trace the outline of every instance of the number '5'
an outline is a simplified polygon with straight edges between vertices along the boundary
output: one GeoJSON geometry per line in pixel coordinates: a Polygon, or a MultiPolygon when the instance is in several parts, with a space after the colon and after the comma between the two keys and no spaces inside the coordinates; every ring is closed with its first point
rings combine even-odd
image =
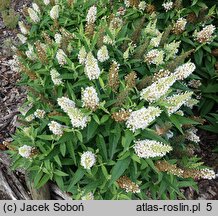
{"type": "Polygon", "coordinates": [[[206,211],[207,209],[207,211],[211,211],[212,209],[212,203],[207,203],[206,211]]]}

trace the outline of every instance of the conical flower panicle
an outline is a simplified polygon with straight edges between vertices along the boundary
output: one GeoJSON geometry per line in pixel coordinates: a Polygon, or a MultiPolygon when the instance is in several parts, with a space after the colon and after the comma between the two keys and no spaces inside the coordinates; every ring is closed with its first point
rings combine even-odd
{"type": "Polygon", "coordinates": [[[177,68],[176,69],[174,73],[175,76],[176,74],[177,80],[182,80],[186,79],[189,75],[193,73],[196,68],[195,64],[190,62],[191,63],[186,63],[182,65],[177,68]]]}
{"type": "Polygon", "coordinates": [[[179,18],[175,24],[174,25],[172,31],[174,34],[178,35],[182,34],[185,30],[186,24],[187,24],[187,20],[184,18],[179,18]]]}
{"type": "Polygon", "coordinates": [[[200,43],[208,43],[212,42],[213,38],[213,34],[215,30],[216,29],[214,25],[210,24],[212,25],[209,25],[203,28],[200,32],[196,32],[194,36],[195,36],[195,40],[199,42],[200,43]]]}
{"type": "Polygon", "coordinates": [[[144,129],[149,126],[150,123],[155,120],[155,118],[159,116],[160,115],[162,111],[157,107],[149,106],[151,107],[146,108],[144,107],[136,111],[131,112],[131,113],[127,121],[126,120],[126,125],[130,130],[134,132],[138,129],[144,129]]]}
{"type": "Polygon", "coordinates": [[[160,70],[154,74],[152,78],[152,82],[156,82],[160,79],[167,77],[169,77],[171,74],[172,73],[168,70],[162,69],[160,70]]]}
{"type": "Polygon", "coordinates": [[[55,121],[51,121],[48,125],[50,130],[54,135],[61,136],[63,135],[63,126],[57,122],[55,121]]]}
{"type": "Polygon", "coordinates": [[[92,87],[87,87],[84,89],[82,89],[82,94],[81,99],[83,103],[83,107],[85,107],[94,111],[98,108],[99,104],[99,100],[98,95],[94,87],[90,86],[92,87]]]}
{"type": "Polygon", "coordinates": [[[82,46],[80,50],[78,55],[79,63],[84,65],[86,60],[87,54],[87,53],[84,46],[82,46]]]}
{"type": "Polygon", "coordinates": [[[42,46],[45,44],[41,44],[38,40],[35,44],[37,52],[39,59],[42,63],[47,63],[48,61],[48,59],[46,53],[45,47],[42,46]]]}
{"type": "Polygon", "coordinates": [[[155,165],[157,169],[161,172],[166,172],[169,174],[175,175],[179,177],[186,178],[192,178],[197,180],[202,179],[210,179],[208,180],[215,179],[216,177],[216,175],[214,171],[207,168],[203,169],[196,169],[182,168],[184,169],[178,168],[176,164],[171,164],[166,161],[157,161],[155,165]]]}
{"type": "Polygon", "coordinates": [[[138,185],[130,180],[127,176],[123,176],[121,177],[117,180],[117,184],[118,184],[120,188],[124,189],[127,193],[129,192],[136,193],[140,193],[140,190],[139,185],[138,185]]]}
{"type": "Polygon", "coordinates": [[[175,175],[179,177],[183,177],[184,170],[179,168],[178,168],[176,164],[171,164],[166,161],[157,161],[155,165],[155,167],[159,170],[157,171],[163,172],[167,172],[169,174],[175,175]]]}
{"type": "Polygon", "coordinates": [[[61,108],[63,111],[67,113],[71,108],[75,108],[75,102],[66,97],[62,97],[57,99],[58,104],[61,108]]]}
{"type": "Polygon", "coordinates": [[[134,88],[136,86],[136,82],[137,76],[136,72],[133,71],[131,72],[127,75],[125,77],[126,86],[129,88],[134,88]]]}
{"type": "Polygon", "coordinates": [[[63,83],[63,82],[60,76],[60,75],[56,69],[52,69],[50,72],[51,77],[52,81],[56,87],[57,86],[64,84],[63,83]]]}
{"type": "Polygon", "coordinates": [[[101,72],[99,67],[98,64],[97,60],[90,51],[87,55],[85,62],[85,73],[89,79],[90,80],[98,79],[98,76],[99,78],[101,72]]]}
{"type": "Polygon", "coordinates": [[[140,2],[139,0],[129,0],[129,3],[131,7],[135,7],[133,6],[137,7],[138,7],[138,6],[140,2]]]}
{"type": "Polygon", "coordinates": [[[94,32],[95,23],[97,16],[97,8],[94,4],[88,11],[88,13],[86,17],[86,21],[87,21],[85,32],[88,37],[91,38],[93,36],[94,32]]]}
{"type": "Polygon", "coordinates": [[[144,89],[140,92],[140,99],[146,100],[146,101],[150,102],[154,102],[161,98],[164,94],[165,95],[170,88],[176,80],[176,76],[170,75],[172,76],[162,78],[157,81],[148,87],[144,89]]]}
{"type": "Polygon", "coordinates": [[[135,141],[134,149],[136,154],[141,158],[149,158],[158,157],[162,157],[172,150],[172,147],[168,145],[162,143],[154,140],[137,140],[139,141],[135,141]]]}
{"type": "Polygon", "coordinates": [[[113,119],[117,122],[121,122],[125,121],[129,118],[130,114],[130,111],[121,109],[122,110],[117,111],[119,112],[114,112],[112,115],[112,119],[113,119]]]}
{"type": "Polygon", "coordinates": [[[108,86],[111,87],[114,92],[116,92],[119,86],[119,75],[118,73],[119,69],[119,65],[118,63],[114,61],[111,66],[109,72],[108,82],[108,86]]]}
{"type": "Polygon", "coordinates": [[[191,92],[184,92],[186,93],[182,93],[168,97],[164,100],[167,104],[166,106],[168,114],[170,115],[180,109],[181,106],[189,99],[190,99],[193,93],[191,92]]]}
{"type": "Polygon", "coordinates": [[[95,154],[90,151],[86,151],[88,152],[84,152],[81,156],[81,166],[85,167],[84,168],[89,170],[92,166],[94,166],[96,162],[96,158],[95,154]]]}
{"type": "Polygon", "coordinates": [[[153,49],[149,51],[145,56],[145,62],[149,64],[160,65],[164,63],[164,52],[163,50],[153,49]]]}

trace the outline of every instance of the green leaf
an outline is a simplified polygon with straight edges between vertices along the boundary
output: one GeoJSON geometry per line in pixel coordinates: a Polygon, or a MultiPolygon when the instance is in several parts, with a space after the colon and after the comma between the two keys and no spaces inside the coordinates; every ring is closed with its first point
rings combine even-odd
{"type": "Polygon", "coordinates": [[[54,175],[54,179],[58,186],[63,192],[64,190],[64,182],[62,177],[57,175],[54,175]]]}
{"type": "Polygon", "coordinates": [[[197,64],[198,65],[200,66],[202,63],[203,57],[203,53],[202,49],[200,49],[194,53],[194,57],[195,61],[197,64]]]}
{"type": "Polygon", "coordinates": [[[94,135],[97,131],[98,125],[95,121],[92,120],[89,124],[88,126],[87,133],[87,140],[90,140],[94,135]]]}
{"type": "Polygon", "coordinates": [[[66,147],[65,143],[61,143],[60,147],[60,151],[63,157],[65,157],[66,153],[66,147]]]}
{"type": "Polygon", "coordinates": [[[53,136],[54,135],[38,135],[37,137],[40,139],[45,140],[49,140],[50,141],[54,139],[53,136]]]}
{"type": "Polygon", "coordinates": [[[55,156],[54,157],[55,162],[56,161],[59,166],[63,166],[62,165],[61,161],[58,155],[57,155],[55,156]]]}
{"type": "Polygon", "coordinates": [[[135,138],[133,134],[130,130],[126,130],[125,132],[125,136],[122,137],[122,146],[124,147],[124,151],[126,151],[127,150],[134,139],[135,138]]]}
{"type": "Polygon", "coordinates": [[[34,180],[34,186],[36,187],[38,184],[43,175],[43,173],[44,172],[40,171],[35,175],[34,180]]]}
{"type": "Polygon", "coordinates": [[[144,138],[145,138],[149,139],[154,140],[168,144],[167,143],[167,141],[160,136],[156,134],[154,130],[146,128],[146,129],[141,132],[140,135],[144,138]]]}
{"type": "Polygon", "coordinates": [[[148,158],[149,159],[145,159],[145,160],[150,167],[158,174],[159,174],[159,173],[152,160],[148,158]]]}
{"type": "Polygon", "coordinates": [[[97,115],[95,114],[93,114],[93,119],[97,122],[95,123],[100,124],[100,121],[97,115]]]}
{"type": "Polygon", "coordinates": [[[110,159],[112,159],[117,150],[117,146],[121,136],[121,129],[119,124],[116,124],[115,128],[114,129],[114,133],[111,133],[109,136],[109,153],[110,159]]]}
{"type": "Polygon", "coordinates": [[[44,175],[36,186],[36,189],[38,189],[45,185],[48,181],[49,181],[50,177],[48,174],[44,174],[44,175]]]}
{"type": "Polygon", "coordinates": [[[104,138],[101,134],[98,134],[96,139],[96,143],[105,160],[108,160],[107,148],[104,138]]]}
{"type": "Polygon", "coordinates": [[[81,132],[80,131],[76,131],[76,132],[77,137],[82,144],[83,141],[83,137],[81,132]]]}
{"type": "Polygon", "coordinates": [[[69,174],[65,173],[62,171],[56,169],[54,172],[54,174],[55,174],[59,176],[69,176],[69,174]]]}
{"type": "Polygon", "coordinates": [[[110,116],[109,115],[105,115],[101,118],[100,123],[103,124],[108,120],[110,116]]]}
{"type": "Polygon", "coordinates": [[[85,173],[85,170],[80,167],[80,169],[79,167],[75,173],[74,173],[69,185],[67,189],[67,191],[70,191],[76,183],[80,181],[83,177],[85,173]]]}
{"type": "Polygon", "coordinates": [[[127,159],[117,161],[117,163],[115,165],[112,170],[111,179],[109,185],[110,186],[122,175],[129,166],[131,159],[129,156],[128,158],[125,158],[127,159]]]}
{"type": "Polygon", "coordinates": [[[178,115],[171,114],[173,115],[169,116],[170,121],[174,124],[179,131],[183,134],[183,131],[181,126],[183,125],[181,123],[177,118],[178,115]]]}
{"type": "Polygon", "coordinates": [[[67,149],[75,164],[76,166],[77,164],[77,162],[75,154],[74,146],[72,142],[72,141],[69,140],[66,144],[67,149]]]}
{"type": "Polygon", "coordinates": [[[49,118],[62,122],[66,124],[67,125],[71,124],[70,123],[70,121],[69,117],[61,116],[50,116],[49,118]]]}
{"type": "Polygon", "coordinates": [[[175,114],[172,115],[176,116],[176,118],[182,125],[185,124],[191,124],[195,125],[200,124],[200,123],[189,118],[186,118],[186,117],[175,114]]]}

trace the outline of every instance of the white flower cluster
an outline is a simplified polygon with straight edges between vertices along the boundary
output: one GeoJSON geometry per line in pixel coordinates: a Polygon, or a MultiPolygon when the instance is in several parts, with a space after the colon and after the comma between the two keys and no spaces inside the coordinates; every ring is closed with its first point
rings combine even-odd
{"type": "Polygon", "coordinates": [[[160,33],[160,32],[156,27],[157,19],[150,21],[146,26],[144,30],[144,34],[147,36],[152,37],[150,38],[157,37],[160,33]]]}
{"type": "Polygon", "coordinates": [[[73,108],[69,110],[67,114],[68,114],[69,118],[71,119],[71,123],[74,128],[80,128],[82,129],[86,127],[88,122],[90,121],[90,118],[81,112],[81,110],[77,108],[73,108]]]}
{"type": "Polygon", "coordinates": [[[190,87],[198,89],[202,84],[200,80],[193,80],[193,79],[189,81],[188,86],[190,86],[190,87]]]}
{"type": "Polygon", "coordinates": [[[149,140],[145,139],[147,140],[141,140],[135,141],[134,149],[136,154],[141,158],[149,158],[158,157],[162,157],[168,153],[172,150],[172,147],[168,145],[162,143],[154,140],[149,140]]]}
{"type": "Polygon", "coordinates": [[[28,122],[30,122],[35,119],[35,118],[34,114],[31,114],[24,119],[28,122]]]}
{"type": "Polygon", "coordinates": [[[115,41],[114,42],[114,38],[113,40],[109,35],[105,35],[103,39],[104,44],[113,45],[115,41]]]}
{"type": "Polygon", "coordinates": [[[28,49],[25,53],[28,58],[33,61],[34,61],[38,58],[37,57],[34,51],[34,47],[32,45],[28,44],[28,49]]]}
{"type": "Polygon", "coordinates": [[[173,42],[164,45],[164,49],[166,53],[166,60],[168,60],[175,57],[175,56],[178,52],[178,49],[180,45],[181,41],[175,42],[177,41],[173,41],[173,42]]]}
{"type": "Polygon", "coordinates": [[[21,156],[25,158],[30,158],[32,153],[32,147],[30,146],[24,145],[18,149],[18,151],[21,156]]]}
{"type": "Polygon", "coordinates": [[[53,20],[57,20],[59,18],[59,14],[60,6],[59,5],[55,5],[55,7],[54,5],[50,12],[50,16],[53,20]]]}
{"type": "Polygon", "coordinates": [[[56,43],[60,45],[62,41],[62,35],[60,33],[56,33],[54,37],[56,43]]]}
{"type": "Polygon", "coordinates": [[[34,11],[35,10],[40,16],[41,12],[39,7],[36,3],[32,3],[32,7],[34,11]]]}
{"type": "Polygon", "coordinates": [[[172,75],[168,77],[164,77],[157,80],[159,81],[154,82],[153,84],[148,87],[144,89],[140,92],[141,99],[145,100],[149,102],[153,102],[157,101],[161,97],[166,94],[169,89],[173,84],[176,80],[176,77],[173,75],[172,75]]]}
{"type": "Polygon", "coordinates": [[[95,154],[90,151],[86,151],[88,152],[84,152],[81,156],[81,165],[86,169],[90,169],[96,162],[95,154]]]}
{"type": "Polygon", "coordinates": [[[80,49],[78,56],[79,62],[81,64],[85,64],[86,59],[87,55],[87,53],[84,46],[80,49]]]}
{"type": "Polygon", "coordinates": [[[194,127],[193,127],[189,129],[188,129],[185,134],[185,138],[190,141],[197,143],[201,142],[200,141],[199,135],[198,137],[196,134],[198,130],[194,127]]]}
{"type": "Polygon", "coordinates": [[[63,126],[57,122],[55,121],[51,121],[48,125],[51,132],[55,135],[62,136],[63,134],[63,126]]]}
{"type": "Polygon", "coordinates": [[[87,87],[84,89],[82,89],[82,94],[81,98],[83,105],[83,107],[90,108],[88,109],[95,110],[99,105],[99,98],[95,88],[91,86],[92,87],[87,87]]]}
{"type": "Polygon", "coordinates": [[[74,128],[80,128],[82,129],[86,127],[88,122],[90,121],[89,117],[82,113],[79,109],[75,107],[75,105],[74,101],[70,100],[69,98],[63,97],[62,98],[58,98],[58,100],[57,100],[59,105],[68,115],[71,120],[71,123],[74,128]]]}
{"type": "Polygon", "coordinates": [[[56,57],[58,61],[59,64],[61,65],[65,65],[67,62],[66,58],[67,56],[63,50],[61,49],[60,48],[57,52],[56,57]]]}
{"type": "Polygon", "coordinates": [[[117,31],[116,30],[116,29],[120,29],[122,27],[123,23],[123,19],[118,17],[113,17],[110,22],[109,27],[109,29],[113,35],[112,31],[113,32],[117,31]]]}
{"type": "Polygon", "coordinates": [[[151,107],[146,108],[144,107],[136,111],[134,111],[132,112],[127,120],[126,124],[127,128],[134,132],[138,129],[145,129],[151,122],[155,120],[155,118],[159,116],[160,115],[162,111],[157,107],[149,106],[151,107]]]}
{"type": "Polygon", "coordinates": [[[138,6],[139,10],[144,11],[147,5],[145,1],[140,1],[139,5],[138,6]]]}
{"type": "Polygon", "coordinates": [[[168,2],[162,4],[163,8],[164,6],[165,11],[168,11],[172,9],[173,7],[173,2],[172,1],[168,1],[168,2]]]}
{"type": "Polygon", "coordinates": [[[67,113],[71,108],[75,108],[75,104],[74,101],[73,101],[66,97],[62,97],[57,99],[58,104],[63,110],[63,111],[67,113]]]}
{"type": "Polygon", "coordinates": [[[190,109],[194,109],[192,108],[200,102],[196,99],[192,98],[191,98],[187,100],[184,105],[190,108],[190,109]]]}
{"type": "Polygon", "coordinates": [[[22,34],[27,35],[29,31],[28,30],[25,25],[22,21],[19,21],[18,23],[20,30],[22,34]]]}
{"type": "Polygon", "coordinates": [[[38,109],[34,112],[34,115],[35,117],[40,119],[44,118],[46,112],[44,110],[38,109]]]}
{"type": "Polygon", "coordinates": [[[35,23],[39,23],[40,22],[40,18],[38,14],[38,12],[31,8],[28,8],[28,13],[30,17],[31,20],[35,23]]]}
{"type": "Polygon", "coordinates": [[[51,78],[54,84],[54,85],[58,86],[63,84],[63,82],[60,76],[60,75],[56,69],[52,69],[50,72],[51,78]]]}
{"type": "Polygon", "coordinates": [[[176,74],[177,80],[183,80],[187,78],[187,77],[193,73],[196,68],[195,64],[190,62],[188,63],[186,63],[176,68],[175,72],[174,73],[175,76],[176,74]]]}
{"type": "Polygon", "coordinates": [[[182,105],[185,104],[186,101],[191,98],[192,94],[192,92],[186,92],[184,93],[183,93],[171,96],[166,98],[165,102],[167,103],[166,107],[169,115],[172,115],[170,114],[177,112],[175,111],[179,110],[182,105]]]}
{"type": "Polygon", "coordinates": [[[216,29],[214,25],[210,24],[212,25],[209,25],[205,27],[199,32],[195,33],[195,35],[194,35],[196,40],[200,43],[210,43],[213,39],[213,37],[212,36],[215,30],[216,29]]]}
{"type": "Polygon", "coordinates": [[[103,45],[98,51],[97,53],[97,57],[100,62],[103,62],[109,59],[109,56],[107,46],[103,45]]]}
{"type": "Polygon", "coordinates": [[[50,4],[50,0],[43,0],[44,4],[46,5],[50,4]]]}
{"type": "Polygon", "coordinates": [[[124,0],[124,3],[127,8],[130,7],[130,1],[128,0],[124,0]]]}
{"type": "Polygon", "coordinates": [[[149,63],[150,64],[160,65],[163,64],[164,55],[164,51],[155,49],[150,50],[148,53],[147,53],[145,57],[145,61],[149,63]]]}
{"type": "Polygon", "coordinates": [[[88,11],[87,17],[86,18],[87,24],[92,24],[96,21],[97,9],[97,8],[94,4],[88,11]]]}
{"type": "Polygon", "coordinates": [[[209,179],[209,180],[217,178],[216,177],[216,173],[214,171],[207,168],[200,170],[201,174],[200,173],[201,177],[201,178],[205,179],[209,179]]]}
{"type": "Polygon", "coordinates": [[[149,45],[153,48],[154,47],[158,47],[160,43],[162,37],[162,33],[158,33],[156,37],[152,37],[151,41],[150,39],[150,44],[149,45]]]}
{"type": "Polygon", "coordinates": [[[180,32],[184,31],[187,23],[187,20],[184,18],[179,18],[176,23],[175,22],[174,29],[175,29],[180,32]]]}
{"type": "Polygon", "coordinates": [[[87,55],[85,62],[85,74],[88,76],[89,80],[98,79],[98,77],[100,76],[100,72],[101,73],[99,68],[98,65],[97,59],[93,56],[91,52],[90,51],[87,55]]]}
{"type": "Polygon", "coordinates": [[[81,200],[94,200],[94,196],[92,192],[90,192],[81,197],[81,200]]]}
{"type": "Polygon", "coordinates": [[[18,33],[17,36],[19,40],[20,40],[22,44],[25,44],[27,40],[27,39],[28,38],[23,35],[18,33]]]}

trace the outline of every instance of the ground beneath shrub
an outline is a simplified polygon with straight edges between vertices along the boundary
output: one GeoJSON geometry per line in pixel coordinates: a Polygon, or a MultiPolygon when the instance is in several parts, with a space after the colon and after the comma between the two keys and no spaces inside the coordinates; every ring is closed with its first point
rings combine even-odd
{"type": "MultiPolygon", "coordinates": [[[[10,137],[15,131],[17,124],[17,115],[19,112],[18,110],[21,105],[25,99],[25,88],[17,86],[15,82],[19,81],[20,75],[17,73],[11,70],[8,64],[8,60],[11,59],[10,51],[6,49],[3,45],[5,40],[10,37],[15,41],[17,29],[13,30],[9,29],[5,27],[0,16],[0,151],[6,151],[5,143],[10,142],[10,137]]],[[[213,167],[217,174],[218,168],[218,153],[213,152],[214,147],[218,145],[218,136],[204,131],[198,131],[201,139],[200,147],[197,153],[202,158],[206,165],[213,167]]],[[[199,188],[199,193],[194,192],[192,188],[184,188],[184,195],[189,199],[195,199],[218,200],[218,179],[214,180],[201,180],[198,182],[199,188]]],[[[20,13],[22,6],[28,4],[31,0],[13,0],[12,5],[18,13],[20,13]]],[[[7,194],[3,193],[0,187],[0,200],[8,199],[7,194]]],[[[26,189],[25,182],[23,176],[16,173],[17,177],[21,176],[19,180],[24,186],[26,189]]]]}

